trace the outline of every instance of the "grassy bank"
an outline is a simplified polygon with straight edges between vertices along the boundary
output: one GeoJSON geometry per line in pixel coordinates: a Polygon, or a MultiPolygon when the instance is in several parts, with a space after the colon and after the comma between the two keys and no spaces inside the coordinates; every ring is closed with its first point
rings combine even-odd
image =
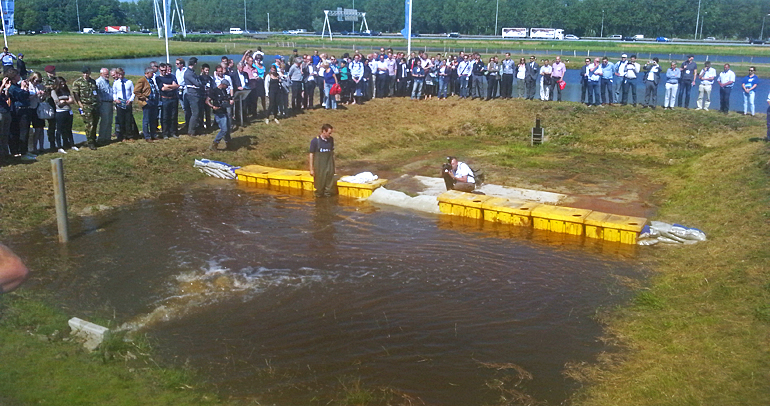
{"type": "MultiPolygon", "coordinates": [[[[770,161],[767,145],[751,139],[765,137],[764,117],[725,116],[715,112],[636,109],[630,107],[590,108],[574,103],[457,100],[413,102],[403,99],[380,100],[338,111],[313,110],[275,125],[254,124],[234,134],[234,151],[206,152],[211,136],[150,143],[115,144],[101,149],[67,154],[64,161],[72,216],[88,216],[98,207],[115,207],[156,195],[202,178],[191,166],[193,158],[207,157],[238,165],[254,163],[291,168],[305,168],[307,142],[326,121],[336,126],[338,172],[345,174],[369,170],[392,180],[403,174],[432,175],[448,153],[485,169],[488,182],[586,196],[577,204],[586,207],[599,202],[620,212],[635,204],[654,213],[654,219],[698,227],[706,232],[710,241],[687,247],[646,247],[637,259],[653,270],[653,276],[629,304],[602,313],[606,339],[613,350],[593,363],[565,365],[566,375],[586,384],[575,396],[573,403],[587,405],[715,405],[720,404],[763,405],[770,396],[770,343],[766,340],[770,331],[770,251],[765,243],[770,233],[768,201],[770,161]],[[550,140],[538,148],[528,147],[528,135],[536,115],[540,115],[550,140]]],[[[48,161],[43,155],[37,163],[3,167],[0,173],[0,227],[2,239],[12,243],[14,234],[40,227],[53,227],[54,212],[48,161]]],[[[23,324],[3,322],[2,354],[45,352],[58,345],[25,333],[23,324]]],[[[127,369],[82,364],[40,364],[28,368],[22,363],[4,363],[3,372],[14,380],[39,369],[70,368],[83,376],[120,377],[127,369]]],[[[41,393],[39,400],[51,402],[58,390],[36,385],[59,385],[34,379],[22,390],[14,387],[7,393],[21,401],[27,393],[41,393]]],[[[136,385],[152,387],[155,376],[149,371],[136,385]]],[[[66,357],[87,362],[88,355],[72,354],[66,357]]],[[[179,405],[187,402],[181,393],[179,405]]]]}
{"type": "MultiPolygon", "coordinates": [[[[751,56],[770,56],[770,48],[759,46],[744,47],[705,45],[681,45],[646,43],[580,41],[541,41],[438,39],[417,38],[412,41],[412,49],[443,49],[454,54],[460,50],[480,52],[486,54],[501,54],[507,51],[514,53],[535,53],[539,55],[554,55],[559,54],[569,57],[572,51],[583,52],[590,50],[593,55],[601,55],[605,52],[624,52],[641,54],[672,54],[672,59],[681,59],[682,54],[746,56],[745,64],[752,63],[751,56]]],[[[9,46],[14,53],[23,52],[28,65],[42,65],[66,61],[147,57],[165,55],[165,45],[163,40],[151,35],[49,34],[34,36],[9,36],[9,46]]],[[[285,54],[293,47],[300,47],[300,53],[310,53],[317,48],[332,52],[351,52],[354,48],[369,51],[383,47],[406,47],[406,41],[402,38],[372,37],[350,37],[338,36],[332,41],[318,37],[305,37],[274,35],[265,40],[255,40],[248,37],[226,36],[217,36],[217,43],[169,41],[170,55],[216,55],[228,53],[241,53],[246,49],[261,46],[265,52],[285,54]]]]}
{"type": "Polygon", "coordinates": [[[64,333],[68,317],[65,313],[54,308],[29,293],[0,298],[1,317],[0,322],[0,355],[5,366],[0,371],[0,404],[8,406],[37,404],[58,405],[151,405],[210,405],[223,404],[218,396],[202,391],[191,385],[198,385],[191,372],[181,369],[165,369],[158,366],[151,358],[152,349],[147,340],[139,336],[133,342],[122,342],[122,336],[117,336],[110,340],[95,353],[88,353],[64,333]]]}
{"type": "MultiPolygon", "coordinates": [[[[12,53],[25,53],[25,60],[28,65],[43,65],[66,61],[148,57],[165,55],[165,42],[156,36],[145,35],[101,34],[47,34],[34,36],[10,36],[8,42],[12,53]]],[[[223,38],[224,42],[208,43],[169,41],[171,55],[214,55],[231,52],[236,42],[223,38]]]]}
{"type": "MultiPolygon", "coordinates": [[[[589,50],[600,55],[604,51],[613,53],[622,52],[637,53],[719,55],[749,56],[770,56],[770,48],[761,46],[744,46],[704,44],[671,44],[651,42],[599,41],[542,41],[502,39],[492,40],[417,37],[412,39],[412,49],[429,48],[445,48],[450,49],[454,52],[465,49],[488,53],[492,50],[502,51],[533,50],[563,50],[584,52],[589,50]]],[[[271,43],[275,41],[293,42],[301,45],[308,44],[340,47],[341,46],[351,47],[355,45],[368,48],[381,46],[406,47],[406,39],[399,37],[355,37],[336,35],[333,41],[329,41],[328,36],[323,40],[319,37],[282,35],[270,36],[267,41],[271,43]]]]}

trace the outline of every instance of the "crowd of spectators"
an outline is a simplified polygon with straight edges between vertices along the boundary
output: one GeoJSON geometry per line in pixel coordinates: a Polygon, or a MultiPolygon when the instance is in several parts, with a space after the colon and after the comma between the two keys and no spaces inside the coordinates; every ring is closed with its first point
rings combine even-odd
{"type": "MultiPolygon", "coordinates": [[[[0,94],[0,159],[10,156],[33,161],[43,150],[45,132],[50,151],[62,153],[78,149],[73,139],[72,126],[75,106],[85,122],[87,145],[91,150],[115,141],[142,139],[148,142],[187,135],[193,136],[219,129],[210,148],[215,150],[223,139],[226,147],[235,124],[259,120],[269,124],[304,110],[317,108],[336,109],[341,105],[362,104],[374,98],[407,97],[416,100],[436,98],[440,101],[452,96],[482,100],[518,98],[534,100],[537,92],[542,101],[562,101],[567,66],[560,58],[537,60],[535,56],[514,60],[509,52],[501,59],[494,55],[485,61],[478,53],[438,54],[431,56],[422,51],[409,54],[381,48],[379,52],[343,54],[339,57],[316,51],[311,55],[299,55],[296,48],[291,55],[267,58],[260,48],[245,51],[238,62],[223,55],[218,66],[198,65],[197,57],[176,59],[175,65],[151,62],[137,82],[126,79],[122,68],[101,68],[98,79],[91,78],[91,70],[86,66],[71,88],[52,65],[45,66],[44,75],[26,70],[22,54],[12,55],[6,47],[0,57],[4,71],[0,94]],[[142,109],[141,129],[133,118],[134,102],[142,109]],[[179,128],[179,107],[184,113],[184,124],[179,128]]],[[[673,62],[666,71],[655,57],[642,66],[634,55],[623,54],[618,62],[611,63],[608,58],[586,58],[580,73],[581,102],[590,106],[637,105],[637,87],[642,85],[643,107],[657,107],[657,85],[665,79],[664,108],[690,107],[691,92],[699,80],[696,107],[700,110],[709,110],[712,86],[718,83],[721,112],[728,112],[730,93],[737,81],[728,63],[718,75],[707,61],[700,71],[692,56],[680,64],[673,62]]],[[[754,102],[758,79],[752,66],[739,85],[744,94],[744,114],[755,114],[754,102]]]]}

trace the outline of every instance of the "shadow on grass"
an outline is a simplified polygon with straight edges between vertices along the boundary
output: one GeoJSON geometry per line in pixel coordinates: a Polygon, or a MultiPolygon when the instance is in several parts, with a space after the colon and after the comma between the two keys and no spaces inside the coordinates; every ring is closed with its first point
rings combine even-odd
{"type": "Polygon", "coordinates": [[[254,150],[259,143],[258,137],[254,136],[247,136],[243,136],[233,137],[228,145],[228,148],[233,151],[235,151],[244,148],[248,150],[254,150]]]}

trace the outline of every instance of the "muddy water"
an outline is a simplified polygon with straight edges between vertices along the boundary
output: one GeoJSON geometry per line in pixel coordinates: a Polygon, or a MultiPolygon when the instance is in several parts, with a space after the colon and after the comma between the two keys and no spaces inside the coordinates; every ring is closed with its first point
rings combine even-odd
{"type": "Polygon", "coordinates": [[[546,244],[519,230],[491,229],[452,223],[441,217],[358,204],[283,195],[240,187],[228,182],[210,182],[74,225],[81,230],[65,251],[46,252],[50,237],[39,236],[15,247],[25,256],[43,256],[39,263],[67,263],[38,273],[36,285],[52,290],[75,314],[87,316],[94,309],[110,309],[125,328],[143,330],[155,338],[163,360],[194,367],[227,396],[254,396],[266,403],[281,405],[324,404],[340,394],[341,380],[354,379],[369,388],[387,387],[432,405],[477,405],[494,403],[500,394],[484,385],[505,376],[510,370],[490,368],[483,363],[516,364],[533,375],[519,389],[538,400],[558,405],[575,387],[561,374],[567,361],[590,361],[605,348],[597,339],[601,328],[590,318],[598,308],[621,302],[628,293],[618,280],[642,277],[631,256],[603,253],[601,249],[578,244],[546,244]]]}

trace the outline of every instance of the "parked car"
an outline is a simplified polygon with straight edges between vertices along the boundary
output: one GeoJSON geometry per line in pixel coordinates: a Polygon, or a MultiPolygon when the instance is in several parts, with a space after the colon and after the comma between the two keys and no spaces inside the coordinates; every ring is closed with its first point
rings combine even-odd
{"type": "Polygon", "coordinates": [[[703,40],[706,41],[716,41],[716,38],[714,37],[707,37],[703,40]]]}
{"type": "Polygon", "coordinates": [[[753,44],[760,45],[765,44],[765,41],[761,39],[749,39],[749,44],[753,44]]]}
{"type": "Polygon", "coordinates": [[[568,34],[564,36],[565,41],[566,40],[580,40],[580,38],[572,34],[568,34]]]}
{"type": "Polygon", "coordinates": [[[361,32],[361,35],[366,36],[380,36],[381,34],[380,32],[376,31],[369,30],[365,30],[361,32]]]}
{"type": "Polygon", "coordinates": [[[460,38],[460,34],[457,32],[450,32],[452,33],[448,33],[447,36],[449,38],[460,38]]]}
{"type": "Polygon", "coordinates": [[[616,40],[622,40],[623,38],[623,36],[621,35],[611,35],[610,34],[609,39],[616,40]]]}
{"type": "Polygon", "coordinates": [[[636,41],[637,39],[636,37],[628,36],[624,36],[626,37],[622,37],[622,41],[636,41]]]}
{"type": "Polygon", "coordinates": [[[673,41],[669,38],[660,36],[661,37],[657,37],[656,40],[658,42],[671,42],[673,41]]]}

